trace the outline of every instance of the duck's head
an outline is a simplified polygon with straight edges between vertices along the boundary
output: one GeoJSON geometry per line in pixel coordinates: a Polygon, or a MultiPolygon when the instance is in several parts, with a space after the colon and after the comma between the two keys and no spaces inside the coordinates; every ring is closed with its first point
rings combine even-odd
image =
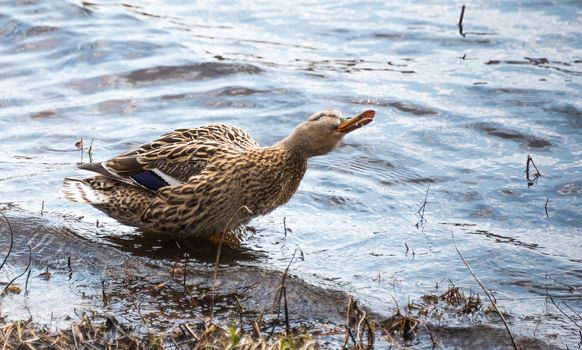
{"type": "Polygon", "coordinates": [[[372,122],[375,114],[374,110],[367,110],[358,115],[348,119],[343,117],[339,111],[333,110],[323,110],[312,115],[296,127],[293,132],[279,143],[285,147],[288,147],[298,152],[306,158],[321,155],[328,153],[336,148],[346,134],[362,127],[372,122]]]}

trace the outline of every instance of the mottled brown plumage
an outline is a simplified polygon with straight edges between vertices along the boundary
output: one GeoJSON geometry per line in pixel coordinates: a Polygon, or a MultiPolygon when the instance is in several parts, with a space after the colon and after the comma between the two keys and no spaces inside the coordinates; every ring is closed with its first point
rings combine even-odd
{"type": "Polygon", "coordinates": [[[296,191],[307,168],[307,158],[325,154],[337,147],[344,135],[372,121],[375,112],[367,111],[351,119],[342,119],[338,111],[325,110],[314,114],[296,128],[288,137],[271,147],[260,147],[249,134],[239,128],[222,125],[211,125],[189,129],[176,130],[138,148],[107,161],[82,165],[81,169],[93,171],[101,174],[83,180],[65,179],[63,189],[66,198],[73,201],[91,204],[124,224],[140,227],[147,231],[188,236],[205,237],[230,231],[259,215],[266,214],[288,201],[296,191]]]}

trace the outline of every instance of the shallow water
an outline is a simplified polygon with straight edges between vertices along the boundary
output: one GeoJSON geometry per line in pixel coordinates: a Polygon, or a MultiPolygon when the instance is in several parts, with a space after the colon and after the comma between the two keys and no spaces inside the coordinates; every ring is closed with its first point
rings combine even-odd
{"type": "MultiPolygon", "coordinates": [[[[222,261],[230,267],[284,270],[297,247],[305,258],[292,264],[291,273],[313,286],[350,293],[376,313],[386,315],[411,298],[446,288],[448,281],[481,292],[457,254],[456,246],[509,315],[513,332],[563,347],[574,347],[581,341],[577,326],[546,299],[549,293],[578,325],[582,311],[582,228],[582,9],[578,1],[483,2],[467,6],[462,37],[457,26],[460,4],[435,1],[421,5],[386,4],[381,2],[193,4],[189,2],[51,2],[21,1],[0,4],[0,203],[16,217],[42,216],[43,224],[61,228],[106,250],[113,248],[156,271],[157,266],[169,266],[181,252],[166,242],[144,239],[135,229],[122,226],[93,208],[64,201],[59,192],[63,177],[87,176],[75,168],[82,156],[74,144],[82,138],[86,146],[93,140],[93,160],[105,160],[175,128],[222,122],[243,127],[264,146],[278,141],[309,114],[333,106],[349,115],[370,108],[377,111],[375,122],[348,136],[336,152],[313,160],[297,194],[287,205],[251,223],[256,233],[248,235],[239,251],[225,252],[222,261]],[[524,174],[527,156],[531,155],[542,175],[531,187],[524,174]],[[423,221],[417,213],[428,191],[423,221]],[[289,232],[284,236],[283,219],[289,232]]],[[[94,303],[82,296],[88,291],[56,281],[69,275],[61,263],[44,287],[47,296],[62,295],[69,301],[51,309],[61,317],[94,303]]],[[[102,279],[107,263],[62,244],[60,252],[43,253],[42,244],[35,244],[35,261],[50,261],[54,254],[79,256],[80,262],[95,264],[83,276],[92,287],[102,279]]],[[[189,247],[193,268],[205,269],[214,259],[213,247],[201,248],[189,247]]],[[[51,320],[45,298],[29,296],[27,303],[37,320],[51,320]]],[[[12,277],[26,262],[26,245],[23,240],[5,270],[12,277]]],[[[17,296],[2,304],[2,312],[25,314],[17,296]]],[[[44,271],[39,262],[34,273],[44,271]]],[[[67,243],[67,233],[58,236],[67,243]]]]}

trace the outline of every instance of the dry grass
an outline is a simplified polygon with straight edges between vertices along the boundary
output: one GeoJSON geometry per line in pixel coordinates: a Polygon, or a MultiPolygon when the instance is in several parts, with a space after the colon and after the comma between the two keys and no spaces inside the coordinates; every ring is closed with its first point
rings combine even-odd
{"type": "Polygon", "coordinates": [[[85,313],[79,321],[72,321],[68,329],[53,331],[38,327],[32,321],[21,321],[5,322],[0,325],[0,349],[44,349],[48,348],[57,350],[74,349],[239,349],[243,350],[250,349],[280,350],[287,349],[310,349],[315,348],[315,343],[307,333],[290,337],[280,335],[270,339],[261,337],[256,337],[250,334],[242,334],[233,327],[226,329],[214,324],[206,325],[202,329],[185,324],[168,333],[140,335],[120,325],[114,317],[100,318],[85,313]]]}
{"type": "Polygon", "coordinates": [[[3,349],[40,349],[44,348],[59,349],[103,349],[120,348],[135,349],[145,347],[155,349],[162,347],[156,346],[155,339],[149,339],[145,341],[122,328],[113,317],[97,323],[88,315],[84,315],[80,320],[71,322],[70,328],[57,331],[51,331],[45,328],[40,328],[30,321],[16,321],[5,323],[0,326],[0,343],[3,349]]]}

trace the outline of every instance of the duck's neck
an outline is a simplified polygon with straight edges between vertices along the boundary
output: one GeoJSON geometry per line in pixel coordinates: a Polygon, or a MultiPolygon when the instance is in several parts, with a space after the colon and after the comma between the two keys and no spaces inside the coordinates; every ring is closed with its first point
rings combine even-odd
{"type": "Polygon", "coordinates": [[[305,161],[311,156],[306,151],[306,141],[302,135],[295,130],[293,132],[273,146],[275,148],[277,148],[301,158],[305,161]]]}
{"type": "Polygon", "coordinates": [[[307,166],[306,158],[297,153],[296,148],[288,148],[283,144],[279,143],[272,146],[255,150],[250,153],[247,158],[248,163],[253,165],[245,175],[242,187],[247,186],[252,187],[253,191],[241,191],[245,198],[241,201],[256,215],[263,215],[269,212],[290,200],[290,199],[296,191],[305,173],[307,166]]]}

